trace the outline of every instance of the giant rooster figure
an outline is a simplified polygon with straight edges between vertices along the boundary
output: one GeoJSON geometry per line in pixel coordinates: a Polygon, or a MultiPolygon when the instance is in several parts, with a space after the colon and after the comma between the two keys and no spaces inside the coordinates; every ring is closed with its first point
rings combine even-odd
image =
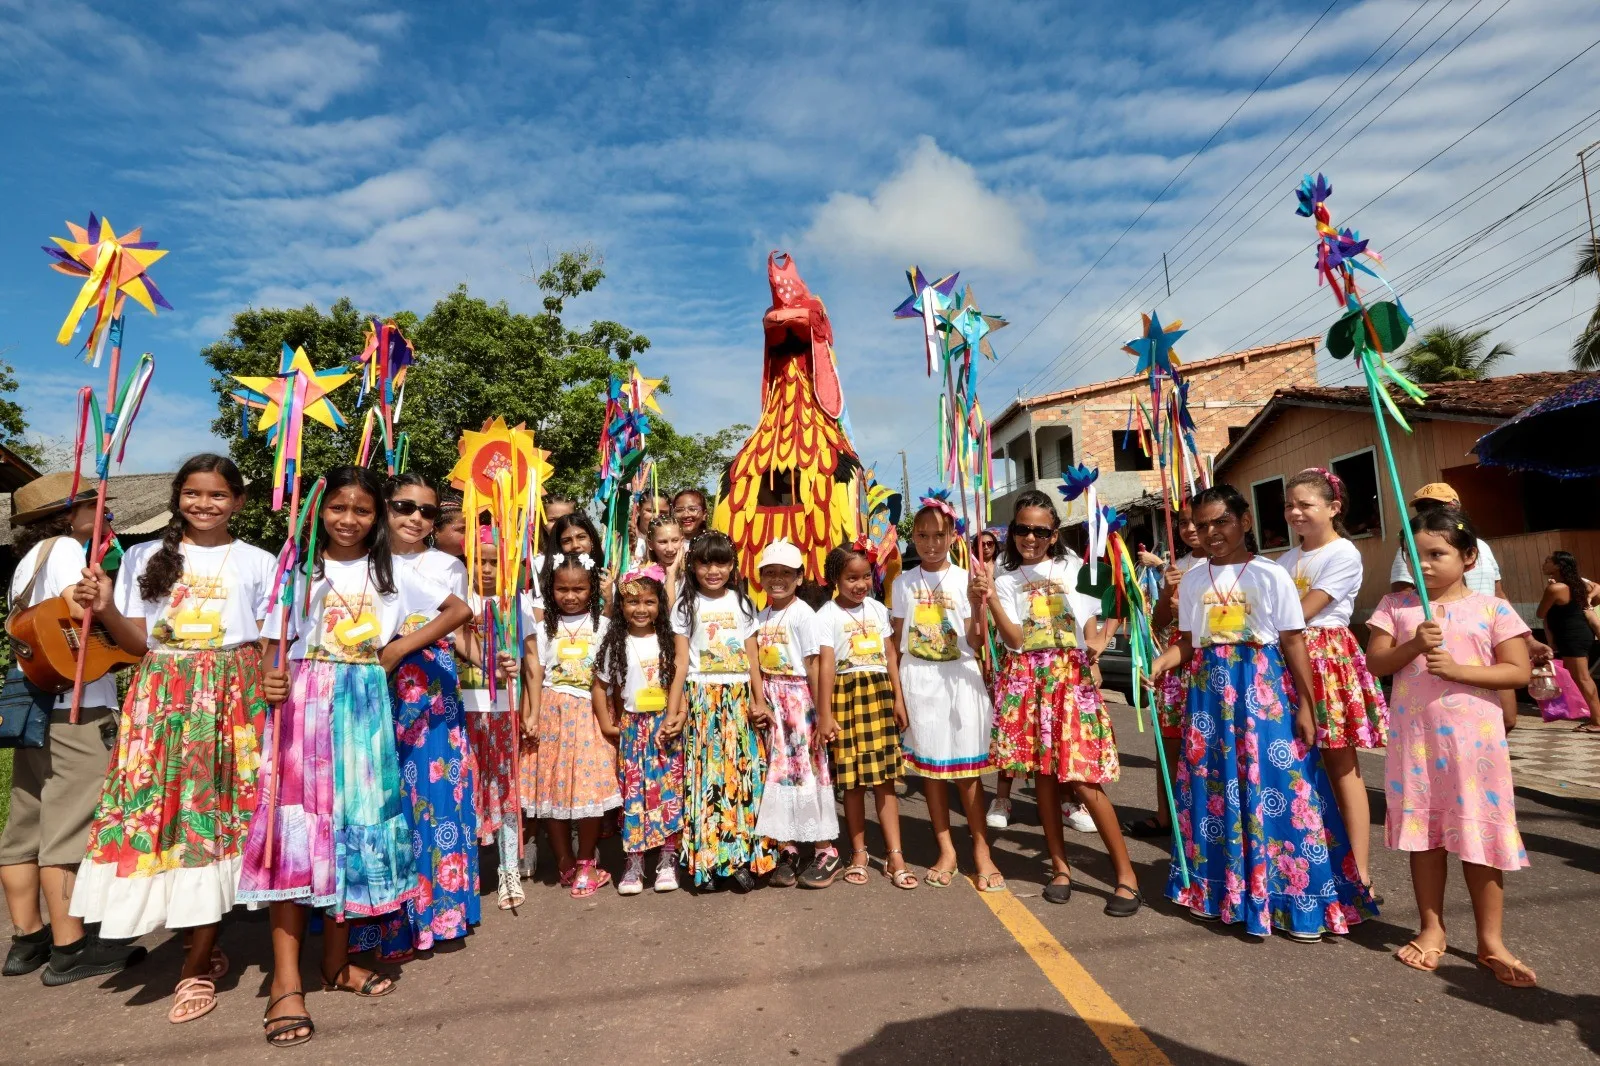
{"type": "Polygon", "coordinates": [[[809,291],[787,252],[774,252],[768,257],[773,303],[763,318],[765,343],[760,424],[729,465],[713,520],[714,527],[728,534],[738,551],[741,568],[756,593],[759,589],[756,561],[762,548],[782,536],[798,546],[805,560],[805,576],[809,581],[822,582],[825,556],[833,547],[856,539],[858,506],[854,481],[861,465],[840,421],[845,406],[832,347],[832,328],[822,301],[809,291]]]}

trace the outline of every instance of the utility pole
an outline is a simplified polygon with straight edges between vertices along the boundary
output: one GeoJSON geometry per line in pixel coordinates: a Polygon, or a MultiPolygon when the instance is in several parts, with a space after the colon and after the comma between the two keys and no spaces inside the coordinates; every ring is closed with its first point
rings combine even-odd
{"type": "Polygon", "coordinates": [[[902,514],[910,507],[912,498],[910,492],[907,456],[906,450],[900,450],[899,454],[902,461],[902,514]]]}
{"type": "MultiPolygon", "coordinates": [[[[1596,228],[1587,175],[1586,154],[1600,146],[1600,140],[1580,150],[1577,154],[1579,160],[1591,238],[1591,250],[1596,259],[1600,261],[1600,242],[1596,236],[1596,228]]],[[[1596,278],[1600,278],[1599,272],[1596,278]]]]}

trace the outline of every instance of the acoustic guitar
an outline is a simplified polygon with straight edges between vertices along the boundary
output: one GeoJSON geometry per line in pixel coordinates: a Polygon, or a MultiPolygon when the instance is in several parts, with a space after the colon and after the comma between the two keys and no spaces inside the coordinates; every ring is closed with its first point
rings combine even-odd
{"type": "MultiPolygon", "coordinates": [[[[80,623],[71,617],[65,597],[54,597],[29,608],[17,610],[6,622],[6,631],[12,645],[16,663],[30,682],[45,692],[61,694],[72,690],[80,641],[80,623]]],[[[130,654],[119,647],[106,629],[96,620],[90,627],[84,677],[86,683],[100,678],[112,670],[140,662],[140,656],[130,654]]]]}

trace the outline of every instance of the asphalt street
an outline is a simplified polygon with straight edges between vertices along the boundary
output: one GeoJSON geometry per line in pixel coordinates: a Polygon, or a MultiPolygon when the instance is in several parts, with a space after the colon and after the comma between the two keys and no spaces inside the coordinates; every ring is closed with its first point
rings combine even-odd
{"type": "MultiPolygon", "coordinates": [[[[1405,856],[1382,849],[1381,755],[1363,761],[1374,801],[1375,879],[1388,899],[1381,915],[1347,937],[1318,944],[1254,940],[1229,927],[1201,924],[1163,901],[1167,854],[1157,843],[1129,842],[1148,906],[1131,920],[1104,917],[1109,873],[1097,836],[1068,833],[1077,889],[1067,906],[1043,902],[1043,843],[1026,792],[1016,805],[1021,821],[1001,835],[997,859],[1012,891],[985,897],[961,879],[947,889],[898,890],[876,874],[864,888],[839,883],[824,892],[762,889],[748,896],[675,894],[571,900],[546,868],[518,916],[497,911],[486,896],[484,923],[464,946],[410,962],[394,995],[370,1003],[349,995],[311,993],[318,1036],[305,1047],[275,1052],[262,1041],[268,932],[263,916],[235,913],[221,939],[235,963],[211,1016],[179,1027],[164,1020],[179,965],[178,938],[166,933],[148,936],[149,959],[120,975],[47,990],[33,977],[0,980],[0,1015],[8,1019],[0,1061],[32,1064],[266,1062],[567,1063],[1397,1063],[1592,1062],[1600,1050],[1600,801],[1518,788],[1518,818],[1533,866],[1507,877],[1507,942],[1539,974],[1539,989],[1509,990],[1474,964],[1470,906],[1454,869],[1445,917],[1454,941],[1436,975],[1410,971],[1391,957],[1416,925],[1405,856]]],[[[1127,817],[1149,810],[1156,784],[1150,735],[1136,732],[1129,708],[1114,709],[1125,775],[1109,792],[1127,817]]],[[[908,857],[920,871],[934,855],[924,805],[915,793],[903,805],[908,857]]],[[[307,988],[316,988],[314,944],[303,962],[307,988]]],[[[607,841],[606,864],[620,871],[614,841],[607,841]]]]}

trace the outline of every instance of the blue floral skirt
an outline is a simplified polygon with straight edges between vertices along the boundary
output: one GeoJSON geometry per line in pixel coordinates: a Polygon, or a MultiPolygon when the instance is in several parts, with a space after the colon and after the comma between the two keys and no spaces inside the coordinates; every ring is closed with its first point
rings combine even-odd
{"type": "Polygon", "coordinates": [[[420,891],[402,910],[386,915],[379,926],[367,926],[352,932],[352,951],[377,946],[381,956],[391,958],[431,949],[436,942],[465,937],[481,919],[478,877],[477,818],[474,803],[476,765],[467,736],[464,708],[459,695],[457,669],[449,641],[442,641],[412,653],[403,660],[393,676],[392,704],[403,799],[420,891]]]}
{"type": "Polygon", "coordinates": [[[1177,815],[1191,882],[1185,888],[1177,854],[1173,857],[1167,893],[1173,901],[1203,915],[1245,925],[1248,932],[1267,937],[1274,928],[1300,934],[1341,933],[1377,910],[1359,879],[1342,820],[1316,747],[1304,747],[1294,736],[1294,708],[1286,694],[1284,661],[1279,647],[1238,644],[1198,648],[1191,671],[1178,772],[1177,815]]]}

